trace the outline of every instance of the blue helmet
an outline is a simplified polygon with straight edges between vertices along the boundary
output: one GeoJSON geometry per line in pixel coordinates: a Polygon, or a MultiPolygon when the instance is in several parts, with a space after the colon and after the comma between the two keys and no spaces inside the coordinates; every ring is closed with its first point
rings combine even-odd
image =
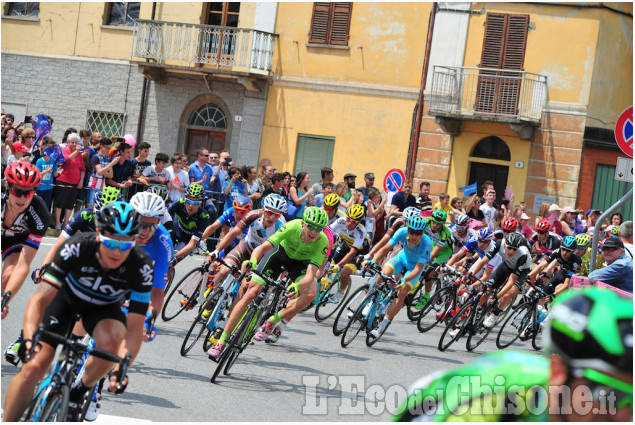
{"type": "Polygon", "coordinates": [[[408,229],[410,229],[416,231],[422,231],[424,228],[426,222],[424,217],[418,216],[412,216],[408,221],[408,229]]]}
{"type": "Polygon", "coordinates": [[[577,244],[575,236],[566,236],[563,241],[562,243],[562,247],[568,249],[573,250],[577,249],[577,244]]]}
{"type": "Polygon", "coordinates": [[[482,240],[492,240],[494,235],[493,231],[488,227],[483,227],[485,228],[480,229],[478,233],[478,238],[482,240]]]}
{"type": "Polygon", "coordinates": [[[116,201],[101,208],[96,214],[95,221],[100,233],[107,233],[114,236],[121,236],[128,237],[135,236],[140,232],[141,223],[138,212],[127,202],[116,201]]]}

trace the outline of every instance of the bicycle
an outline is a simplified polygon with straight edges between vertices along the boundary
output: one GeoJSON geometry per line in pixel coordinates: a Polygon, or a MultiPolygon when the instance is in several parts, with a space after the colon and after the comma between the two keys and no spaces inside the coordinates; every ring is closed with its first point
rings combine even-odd
{"type": "Polygon", "coordinates": [[[318,286],[318,292],[312,304],[316,305],[314,316],[317,322],[321,322],[327,319],[337,312],[348,295],[352,286],[352,282],[349,282],[349,284],[342,294],[341,299],[336,302],[332,300],[336,293],[341,290],[339,274],[329,273],[327,277],[334,276],[330,279],[322,280],[318,286]],[[334,288],[336,292],[333,292],[334,288]]]}
{"type": "Polygon", "coordinates": [[[542,324],[547,315],[549,314],[547,305],[554,298],[553,295],[545,294],[544,290],[527,279],[525,283],[529,285],[530,289],[523,293],[523,301],[514,309],[500,329],[496,340],[496,344],[499,349],[503,349],[509,346],[518,339],[522,341],[532,340],[532,347],[538,351],[542,349],[541,341],[538,339],[542,329],[542,324]],[[544,298],[547,298],[549,302],[542,307],[544,311],[539,311],[539,301],[544,298]]]}
{"type": "Polygon", "coordinates": [[[27,360],[32,357],[36,346],[43,337],[63,346],[62,351],[50,374],[41,383],[34,395],[24,417],[24,421],[31,422],[64,421],[68,420],[69,407],[77,407],[78,416],[70,419],[83,421],[94,391],[94,387],[85,394],[79,406],[72,406],[69,402],[70,392],[73,385],[77,381],[76,375],[79,364],[82,360],[84,353],[89,353],[93,356],[119,364],[119,369],[116,374],[119,389],[123,389],[121,384],[126,375],[132,355],[128,352],[124,358],[92,346],[83,340],[76,340],[45,330],[41,324],[33,336],[32,345],[27,355],[27,360]]]}
{"type": "MultiPolygon", "coordinates": [[[[184,310],[191,310],[196,306],[200,292],[203,287],[203,283],[210,282],[213,277],[213,273],[211,269],[212,262],[206,262],[205,258],[201,266],[196,267],[186,274],[172,290],[166,299],[161,312],[162,319],[167,322],[175,318],[184,310]]],[[[165,292],[167,294],[167,287],[165,292]]]]}
{"type": "MultiPolygon", "coordinates": [[[[421,280],[417,282],[417,286],[412,294],[408,294],[404,302],[409,320],[414,321],[418,321],[423,309],[419,310],[415,308],[420,301],[423,295],[422,291],[425,291],[425,281],[421,280]]],[[[433,294],[441,288],[446,285],[446,278],[443,272],[443,268],[439,267],[437,271],[437,275],[429,279],[432,283],[430,294],[433,294]]],[[[427,273],[427,269],[422,275],[422,279],[427,273]]],[[[430,265],[431,269],[434,266],[430,265]]]]}
{"type": "Polygon", "coordinates": [[[467,294],[458,295],[458,291],[462,281],[462,276],[453,266],[444,266],[447,270],[443,277],[454,281],[453,283],[442,287],[433,294],[428,302],[420,313],[417,323],[417,328],[421,333],[426,332],[433,328],[442,321],[447,323],[459,310],[463,300],[467,299],[467,294]]]}
{"type": "Polygon", "coordinates": [[[265,281],[265,286],[258,296],[254,299],[247,309],[227,340],[225,348],[216,360],[217,366],[210,380],[213,384],[221,371],[227,375],[239,356],[246,348],[250,343],[257,330],[269,317],[283,307],[286,303],[287,299],[285,294],[289,281],[288,277],[278,280],[272,279],[256,270],[247,269],[265,281]]]}
{"type": "Polygon", "coordinates": [[[224,328],[224,323],[229,316],[230,308],[237,296],[240,288],[241,283],[246,273],[240,273],[240,269],[236,266],[228,264],[220,259],[214,260],[231,269],[230,274],[220,286],[214,290],[210,290],[205,300],[199,309],[184,339],[180,352],[181,356],[186,356],[191,349],[207,329],[207,334],[204,340],[203,349],[206,353],[211,346],[210,338],[215,330],[224,328]],[[208,316],[204,316],[205,311],[210,312],[208,316]],[[236,273],[240,276],[235,277],[236,273]]]}
{"type": "Polygon", "coordinates": [[[0,311],[4,310],[5,307],[8,303],[12,294],[11,290],[6,292],[1,292],[1,294],[2,298],[0,311]]]}
{"type": "MultiPolygon", "coordinates": [[[[164,289],[164,293],[168,293],[169,290],[173,282],[175,275],[175,268],[178,263],[185,259],[185,256],[179,260],[173,259],[168,269],[168,280],[165,288],[164,289]]],[[[207,254],[209,252],[201,246],[199,242],[192,252],[189,253],[188,256],[193,256],[196,249],[199,249],[203,251],[207,254]]]]}
{"type": "Polygon", "coordinates": [[[397,297],[397,291],[388,283],[398,283],[392,276],[383,274],[380,267],[375,264],[368,268],[384,280],[379,285],[375,285],[369,292],[353,314],[341,335],[341,345],[344,349],[354,340],[361,330],[365,328],[366,332],[366,345],[370,347],[376,343],[383,335],[388,326],[383,331],[377,338],[371,335],[371,331],[377,327],[394,301],[397,297]]]}

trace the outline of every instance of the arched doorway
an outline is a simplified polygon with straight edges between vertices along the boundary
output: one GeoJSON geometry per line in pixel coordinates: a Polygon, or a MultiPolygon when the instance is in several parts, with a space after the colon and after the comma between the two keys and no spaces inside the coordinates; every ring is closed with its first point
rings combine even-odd
{"type": "Polygon", "coordinates": [[[230,121],[227,114],[222,106],[215,102],[208,99],[199,99],[195,102],[192,102],[186,110],[184,114],[186,120],[185,125],[186,135],[185,152],[188,156],[190,162],[196,161],[196,151],[205,148],[212,152],[219,152],[226,148],[226,140],[230,121]]]}
{"type": "Polygon", "coordinates": [[[497,196],[496,200],[500,203],[503,197],[507,182],[509,171],[509,164],[511,161],[511,154],[508,146],[501,138],[494,136],[489,136],[479,141],[474,147],[469,158],[470,164],[469,183],[477,182],[479,190],[482,183],[488,180],[494,182],[494,186],[497,196]]]}

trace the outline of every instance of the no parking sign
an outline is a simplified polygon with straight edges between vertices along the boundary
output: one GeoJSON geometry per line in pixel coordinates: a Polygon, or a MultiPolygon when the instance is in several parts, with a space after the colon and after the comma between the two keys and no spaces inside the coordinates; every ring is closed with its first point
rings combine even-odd
{"type": "Polygon", "coordinates": [[[384,192],[400,192],[403,186],[405,180],[405,176],[402,170],[395,168],[389,170],[385,176],[383,182],[384,192]]]}
{"type": "Polygon", "coordinates": [[[633,105],[622,112],[618,118],[615,128],[615,138],[618,145],[623,152],[632,158],[633,156],[633,105]]]}

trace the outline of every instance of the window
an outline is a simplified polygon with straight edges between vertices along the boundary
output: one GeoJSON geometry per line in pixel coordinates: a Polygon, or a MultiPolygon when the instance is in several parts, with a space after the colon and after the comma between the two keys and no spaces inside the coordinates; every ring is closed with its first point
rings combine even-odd
{"type": "Polygon", "coordinates": [[[515,15],[495,13],[488,13],[486,19],[486,26],[481,59],[480,68],[490,68],[498,70],[481,70],[477,90],[477,95],[475,108],[477,112],[505,115],[516,115],[520,89],[520,76],[518,72],[523,69],[524,59],[529,23],[529,15],[515,15]]]}
{"type": "Polygon", "coordinates": [[[8,4],[7,15],[11,16],[34,17],[38,17],[39,13],[39,2],[9,2],[8,4]]]}
{"type": "Polygon", "coordinates": [[[336,3],[314,2],[309,39],[309,43],[347,46],[349,37],[352,3],[334,2],[336,3]]]}
{"type": "MultiPolygon", "coordinates": [[[[632,183],[619,181],[615,180],[615,171],[616,167],[612,165],[597,164],[593,192],[592,202],[591,204],[594,209],[605,211],[627,193],[632,187],[632,183]]],[[[625,202],[616,212],[622,213],[625,221],[632,220],[633,214],[633,202],[625,202]]]]}
{"type": "Polygon", "coordinates": [[[294,175],[297,175],[299,172],[304,171],[309,173],[313,182],[319,181],[321,177],[321,168],[326,167],[331,167],[332,165],[335,138],[319,136],[300,134],[298,140],[294,171],[294,175]]]}
{"type": "Polygon", "coordinates": [[[135,21],[139,19],[140,2],[109,2],[110,10],[107,25],[118,26],[134,26],[135,21]]]}
{"type": "Polygon", "coordinates": [[[227,120],[225,114],[218,105],[211,103],[202,106],[192,114],[188,124],[190,125],[208,127],[227,129],[227,120]]]}
{"type": "Polygon", "coordinates": [[[471,155],[473,157],[485,158],[506,161],[510,161],[510,150],[506,143],[501,139],[495,136],[490,136],[481,140],[474,148],[471,155]]]}
{"type": "Polygon", "coordinates": [[[208,5],[207,25],[226,26],[237,28],[240,9],[240,2],[210,2],[208,5]]]}
{"type": "Polygon", "coordinates": [[[87,116],[87,129],[93,132],[100,132],[104,138],[108,138],[112,136],[123,136],[123,131],[124,113],[118,113],[95,111],[88,111],[87,116]]]}

